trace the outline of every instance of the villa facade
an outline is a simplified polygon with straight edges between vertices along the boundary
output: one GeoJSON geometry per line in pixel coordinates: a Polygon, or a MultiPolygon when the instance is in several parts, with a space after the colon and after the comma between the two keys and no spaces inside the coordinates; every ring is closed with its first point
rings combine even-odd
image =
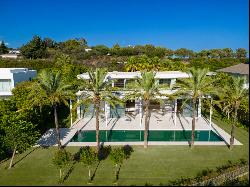
{"type": "MultiPolygon", "coordinates": [[[[177,114],[181,115],[185,117],[191,117],[192,113],[192,108],[191,101],[185,99],[179,98],[171,100],[167,97],[161,97],[162,102],[155,101],[151,101],[149,108],[152,112],[156,113],[169,114],[173,114],[174,122],[176,125],[176,116],[177,114]],[[183,105],[184,100],[186,101],[183,105]]],[[[139,99],[132,100],[127,100],[124,106],[116,105],[116,107],[112,107],[107,103],[102,103],[102,118],[105,118],[106,127],[110,118],[124,118],[129,120],[132,117],[138,116],[142,119],[143,117],[143,100],[139,99]]],[[[129,82],[134,81],[137,77],[140,78],[141,74],[140,72],[108,72],[106,76],[105,81],[112,81],[112,87],[118,88],[113,93],[121,99],[125,97],[128,92],[127,85],[128,87],[129,82]]],[[[183,78],[187,78],[190,76],[188,74],[183,72],[177,71],[169,71],[167,72],[156,72],[155,78],[159,85],[164,85],[165,89],[161,89],[160,93],[168,95],[174,93],[178,90],[174,88],[177,79],[183,78]]],[[[81,105],[77,109],[77,119],[92,118],[94,115],[94,107],[92,103],[88,106],[81,105]]],[[[197,111],[196,115],[197,119],[201,117],[201,102],[200,99],[197,103],[197,111]]],[[[78,79],[89,79],[89,75],[85,72],[84,74],[78,75],[78,79]]],[[[84,91],[78,91],[76,95],[77,95],[78,101],[84,96],[84,91]]],[[[141,119],[140,121],[140,126],[143,124],[141,119]]]]}

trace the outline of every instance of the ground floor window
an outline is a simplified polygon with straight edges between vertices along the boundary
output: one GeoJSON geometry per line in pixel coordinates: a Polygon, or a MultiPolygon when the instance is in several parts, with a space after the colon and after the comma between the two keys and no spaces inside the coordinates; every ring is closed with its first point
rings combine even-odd
{"type": "Polygon", "coordinates": [[[124,107],[119,105],[115,105],[115,107],[110,106],[110,118],[120,118],[125,116],[125,108],[124,107]]]}

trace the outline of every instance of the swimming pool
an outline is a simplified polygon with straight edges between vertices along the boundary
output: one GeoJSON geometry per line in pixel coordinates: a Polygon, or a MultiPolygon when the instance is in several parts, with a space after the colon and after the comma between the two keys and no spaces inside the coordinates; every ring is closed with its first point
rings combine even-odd
{"type": "MultiPolygon", "coordinates": [[[[100,130],[100,142],[133,142],[144,141],[144,131],[136,130],[100,130]]],[[[150,130],[148,136],[148,141],[190,141],[191,139],[191,135],[192,131],[176,130],[150,130]]],[[[211,142],[220,141],[224,141],[222,138],[212,131],[210,130],[200,130],[195,131],[195,141],[206,141],[211,142]]],[[[78,133],[74,135],[70,142],[95,142],[96,140],[96,131],[92,130],[90,131],[83,131],[78,133]]]]}

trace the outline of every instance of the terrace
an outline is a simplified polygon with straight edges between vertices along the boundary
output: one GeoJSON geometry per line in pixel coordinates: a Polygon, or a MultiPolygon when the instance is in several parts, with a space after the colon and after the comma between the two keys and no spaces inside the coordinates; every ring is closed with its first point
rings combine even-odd
{"type": "MultiPolygon", "coordinates": [[[[149,131],[155,130],[166,131],[192,131],[192,118],[181,115],[176,115],[176,117],[171,113],[152,112],[150,119],[149,131]]],[[[140,115],[134,115],[136,116],[126,114],[125,117],[119,118],[109,118],[107,123],[103,115],[100,121],[100,130],[117,130],[130,131],[134,130],[143,131],[144,129],[144,123],[145,117],[141,118],[140,119],[140,115]],[[139,123],[141,119],[142,123],[139,123]]],[[[83,118],[75,122],[71,128],[72,133],[68,132],[67,138],[61,140],[63,144],[69,146],[83,146],[85,145],[94,146],[97,144],[94,142],[70,142],[76,132],[87,131],[92,131],[96,129],[96,121],[95,117],[90,118],[83,118]]],[[[224,141],[219,142],[201,141],[195,141],[195,145],[228,145],[230,141],[230,135],[213,123],[208,121],[205,117],[201,117],[196,119],[196,124],[195,131],[212,131],[221,137],[224,141]]],[[[190,143],[187,141],[149,141],[149,145],[187,145],[190,143]]],[[[105,145],[121,145],[125,144],[136,145],[143,145],[143,142],[104,142],[105,145]]],[[[235,145],[242,145],[239,141],[235,140],[235,145]]]]}

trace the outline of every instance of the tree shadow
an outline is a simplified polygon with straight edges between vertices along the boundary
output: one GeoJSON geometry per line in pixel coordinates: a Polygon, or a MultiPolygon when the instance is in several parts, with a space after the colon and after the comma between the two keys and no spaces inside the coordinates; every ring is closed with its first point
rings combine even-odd
{"type": "Polygon", "coordinates": [[[104,160],[107,158],[111,151],[111,146],[109,145],[110,146],[105,146],[101,145],[100,148],[100,150],[98,156],[99,161],[104,160]]]}
{"type": "Polygon", "coordinates": [[[82,146],[73,156],[73,162],[71,166],[64,177],[63,178],[61,182],[62,183],[67,180],[70,175],[73,171],[76,163],[80,160],[80,154],[82,150],[82,146]]]}
{"type": "MultiPolygon", "coordinates": [[[[130,145],[124,145],[122,148],[124,152],[125,156],[125,159],[129,159],[131,155],[131,154],[134,150],[133,149],[130,145]]],[[[120,164],[116,174],[116,181],[114,182],[117,182],[119,178],[119,174],[122,166],[122,164],[120,164]]]]}
{"type": "Polygon", "coordinates": [[[123,148],[126,158],[127,159],[130,157],[132,152],[134,152],[133,148],[129,145],[124,145],[123,148]]]}
{"type": "Polygon", "coordinates": [[[99,161],[94,171],[92,176],[91,177],[91,181],[94,179],[95,175],[100,163],[100,161],[99,161]]]}
{"type": "Polygon", "coordinates": [[[74,161],[72,165],[69,169],[65,176],[63,178],[61,182],[63,183],[63,182],[67,180],[69,176],[72,172],[74,170],[75,164],[78,162],[74,161]]]}
{"type": "Polygon", "coordinates": [[[17,164],[24,159],[33,152],[39,148],[40,147],[37,147],[35,148],[28,153],[17,161],[11,166],[13,167],[17,164]]]}
{"type": "Polygon", "coordinates": [[[119,175],[121,167],[121,164],[120,164],[116,174],[116,181],[120,180],[119,179],[119,175]]]}

